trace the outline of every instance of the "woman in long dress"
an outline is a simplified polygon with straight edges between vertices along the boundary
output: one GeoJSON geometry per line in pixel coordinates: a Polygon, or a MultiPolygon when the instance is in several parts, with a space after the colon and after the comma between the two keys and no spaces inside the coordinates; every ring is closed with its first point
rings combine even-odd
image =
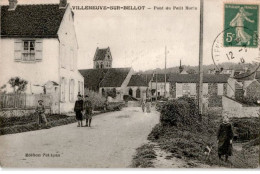
{"type": "Polygon", "coordinates": [[[251,23],[254,23],[254,20],[249,19],[247,16],[253,15],[252,14],[245,11],[243,7],[240,7],[239,11],[233,20],[230,22],[230,26],[235,27],[236,27],[236,37],[237,45],[242,45],[242,43],[244,43],[248,45],[250,44],[250,39],[251,41],[252,36],[251,36],[247,33],[244,30],[244,22],[245,20],[251,23]]]}
{"type": "Polygon", "coordinates": [[[224,155],[225,157],[225,161],[227,161],[229,156],[233,155],[232,154],[232,143],[234,135],[231,123],[230,123],[228,118],[226,114],[225,114],[223,118],[223,122],[220,125],[217,136],[218,146],[218,155],[220,160],[222,160],[222,156],[224,155]]]}

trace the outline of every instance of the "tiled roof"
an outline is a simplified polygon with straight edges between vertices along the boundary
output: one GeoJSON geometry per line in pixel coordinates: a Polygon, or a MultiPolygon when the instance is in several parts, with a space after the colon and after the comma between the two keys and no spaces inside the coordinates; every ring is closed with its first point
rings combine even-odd
{"type": "Polygon", "coordinates": [[[122,84],[125,80],[131,69],[132,68],[110,68],[105,75],[103,80],[101,81],[100,86],[101,87],[121,87],[122,84]]]}
{"type": "Polygon", "coordinates": [[[147,87],[148,86],[148,82],[147,84],[144,78],[143,80],[143,77],[139,75],[132,75],[130,80],[128,84],[128,86],[143,86],[147,87]]]}
{"type": "Polygon", "coordinates": [[[237,81],[242,82],[243,81],[247,81],[254,80],[256,77],[256,73],[255,72],[251,73],[253,72],[245,72],[247,73],[242,73],[234,76],[235,79],[237,79],[237,81]]]}
{"type": "Polygon", "coordinates": [[[57,34],[59,28],[64,15],[66,9],[59,9],[59,4],[55,4],[25,5],[19,5],[19,3],[14,11],[8,11],[9,6],[1,6],[1,37],[23,37],[46,38],[54,38],[58,37],[57,34]]]}
{"type": "MultiPolygon", "coordinates": [[[[152,82],[156,82],[157,81],[159,83],[165,82],[165,74],[154,74],[153,79],[152,77],[152,82]],[[157,75],[157,79],[156,81],[156,77],[157,75]]],[[[170,82],[169,81],[170,74],[166,74],[166,82],[170,82]]]]}
{"type": "MultiPolygon", "coordinates": [[[[199,83],[199,74],[171,74],[169,80],[170,82],[177,83],[199,83]]],[[[230,75],[224,74],[204,74],[203,77],[203,83],[227,83],[227,81],[230,75]]]]}
{"type": "Polygon", "coordinates": [[[91,90],[98,91],[100,82],[101,82],[105,75],[108,70],[109,69],[81,69],[83,70],[79,70],[79,71],[84,78],[84,87],[85,87],[91,90]]]}

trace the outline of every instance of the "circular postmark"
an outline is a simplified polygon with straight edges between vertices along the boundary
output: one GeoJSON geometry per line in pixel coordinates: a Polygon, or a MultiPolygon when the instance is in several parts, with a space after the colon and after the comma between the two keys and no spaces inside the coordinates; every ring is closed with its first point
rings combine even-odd
{"type": "Polygon", "coordinates": [[[211,52],[213,63],[215,64],[217,71],[221,71],[223,64],[228,64],[234,68],[231,69],[238,69],[246,71],[233,78],[240,79],[247,78],[255,73],[259,69],[260,65],[260,48],[259,46],[260,40],[258,36],[258,31],[253,31],[246,27],[241,27],[237,26],[235,27],[231,27],[224,30],[218,34],[214,41],[212,45],[211,52]]]}

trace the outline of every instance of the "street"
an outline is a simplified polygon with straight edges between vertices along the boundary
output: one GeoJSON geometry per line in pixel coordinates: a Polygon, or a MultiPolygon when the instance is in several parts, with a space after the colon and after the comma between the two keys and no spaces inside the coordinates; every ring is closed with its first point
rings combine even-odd
{"type": "Polygon", "coordinates": [[[77,127],[77,123],[41,130],[15,134],[0,136],[0,166],[5,167],[60,167],[75,168],[79,167],[90,168],[124,168],[130,166],[132,158],[135,153],[136,148],[147,142],[147,137],[153,128],[159,121],[159,113],[154,111],[148,114],[141,113],[141,108],[133,107],[125,108],[121,111],[106,113],[93,117],[92,122],[92,127],[77,127]]]}

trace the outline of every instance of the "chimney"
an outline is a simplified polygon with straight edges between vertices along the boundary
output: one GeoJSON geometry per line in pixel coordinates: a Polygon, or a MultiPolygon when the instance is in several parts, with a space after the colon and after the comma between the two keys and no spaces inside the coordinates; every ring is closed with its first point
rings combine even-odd
{"type": "Polygon", "coordinates": [[[62,9],[66,8],[67,4],[67,0],[60,0],[59,7],[61,9],[62,9]]]}
{"type": "Polygon", "coordinates": [[[17,4],[17,0],[9,0],[9,9],[7,10],[12,11],[14,11],[16,8],[17,4]]]}

